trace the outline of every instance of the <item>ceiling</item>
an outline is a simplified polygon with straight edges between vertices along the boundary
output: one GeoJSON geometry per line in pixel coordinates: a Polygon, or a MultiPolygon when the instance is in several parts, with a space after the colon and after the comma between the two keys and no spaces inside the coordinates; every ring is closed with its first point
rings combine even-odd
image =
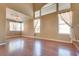
{"type": "Polygon", "coordinates": [[[32,3],[6,3],[7,8],[10,8],[21,13],[26,14],[24,15],[31,17],[29,18],[33,18],[33,7],[32,3]]]}
{"type": "Polygon", "coordinates": [[[17,20],[16,19],[17,15],[16,17],[14,14],[18,15],[20,17],[19,21],[23,21],[21,20],[25,18],[26,15],[26,19],[32,19],[33,17],[33,12],[40,9],[40,8],[46,4],[47,3],[7,3],[5,4],[8,9],[9,7],[9,10],[7,10],[6,16],[7,14],[6,18],[11,19],[17,20]],[[12,14],[13,14],[13,15],[12,15],[12,14]]]}
{"type": "Polygon", "coordinates": [[[46,4],[47,3],[34,3],[33,7],[34,5],[34,11],[37,11],[38,10],[46,4]]]}
{"type": "Polygon", "coordinates": [[[9,8],[6,8],[6,19],[17,21],[22,22],[25,20],[29,19],[29,17],[21,13],[9,8]]]}

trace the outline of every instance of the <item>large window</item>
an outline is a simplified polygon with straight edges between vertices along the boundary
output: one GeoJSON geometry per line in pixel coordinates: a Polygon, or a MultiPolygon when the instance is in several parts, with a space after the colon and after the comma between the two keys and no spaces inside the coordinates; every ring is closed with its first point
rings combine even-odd
{"type": "Polygon", "coordinates": [[[38,10],[35,12],[35,16],[34,25],[34,32],[36,33],[40,33],[40,17],[41,15],[40,10],[38,10]]]}
{"type": "Polygon", "coordinates": [[[23,31],[24,29],[24,23],[13,22],[9,22],[9,30],[12,31],[23,31]]]}
{"type": "Polygon", "coordinates": [[[71,25],[72,21],[72,15],[71,17],[72,13],[73,12],[68,12],[64,13],[58,14],[58,18],[59,22],[58,21],[59,28],[58,32],[59,30],[59,34],[70,34],[71,25]]]}
{"type": "Polygon", "coordinates": [[[49,14],[56,12],[57,12],[57,8],[58,8],[58,11],[66,10],[71,8],[71,4],[69,3],[58,3],[58,7],[57,7],[57,3],[48,3],[46,4],[40,9],[35,12],[35,18],[38,17],[40,17],[41,14],[41,16],[49,14]]]}
{"type": "Polygon", "coordinates": [[[49,14],[56,12],[56,3],[49,3],[45,5],[41,8],[41,16],[49,14]]]}
{"type": "Polygon", "coordinates": [[[34,32],[36,33],[40,33],[40,19],[35,19],[34,22],[34,30],[35,28],[34,32]]]}
{"type": "Polygon", "coordinates": [[[60,17],[59,22],[59,34],[70,34],[70,28],[60,17]]]}
{"type": "Polygon", "coordinates": [[[57,11],[56,9],[57,5],[56,3],[50,3],[46,4],[40,9],[36,11],[35,12],[35,18],[45,15],[53,13],[57,11]]]}

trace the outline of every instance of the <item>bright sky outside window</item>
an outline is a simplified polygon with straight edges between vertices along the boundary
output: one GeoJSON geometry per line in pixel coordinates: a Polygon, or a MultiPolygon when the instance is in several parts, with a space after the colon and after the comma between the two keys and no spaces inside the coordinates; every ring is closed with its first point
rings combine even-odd
{"type": "Polygon", "coordinates": [[[42,8],[45,8],[50,6],[56,3],[49,3],[45,4],[42,8]]]}
{"type": "Polygon", "coordinates": [[[62,18],[64,18],[65,21],[70,25],[72,25],[72,11],[68,12],[66,12],[61,14],[62,18]]]}
{"type": "Polygon", "coordinates": [[[61,13],[61,14],[58,14],[58,20],[60,21],[58,23],[59,30],[58,31],[59,31],[59,34],[70,34],[70,26],[68,24],[70,24],[71,25],[71,22],[72,22],[72,17],[70,15],[72,15],[71,13],[73,12],[66,12],[66,13],[61,13]],[[67,24],[64,21],[65,20],[66,22],[69,23],[67,24]],[[62,18],[64,18],[62,19],[62,18]],[[63,19],[64,19],[64,20],[63,19]]]}
{"type": "Polygon", "coordinates": [[[41,14],[42,16],[45,15],[56,12],[56,3],[49,3],[45,5],[41,8],[41,14]]]}
{"type": "Polygon", "coordinates": [[[35,12],[35,18],[40,17],[40,10],[39,10],[35,12]]]}
{"type": "Polygon", "coordinates": [[[59,9],[59,11],[67,9],[70,9],[71,8],[71,4],[69,3],[59,3],[58,7],[59,9]]]}
{"type": "Polygon", "coordinates": [[[23,25],[24,27],[24,24],[23,23],[13,22],[9,22],[10,28],[9,26],[11,32],[12,31],[23,31],[24,29],[23,25]]]}
{"type": "Polygon", "coordinates": [[[34,25],[35,33],[40,33],[40,19],[35,19],[34,21],[34,25]]]}

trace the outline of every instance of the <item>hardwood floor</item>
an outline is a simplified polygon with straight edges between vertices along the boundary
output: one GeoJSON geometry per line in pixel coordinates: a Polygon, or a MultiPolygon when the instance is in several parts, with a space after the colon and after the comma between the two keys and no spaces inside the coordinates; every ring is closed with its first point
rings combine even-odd
{"type": "Polygon", "coordinates": [[[73,41],[73,43],[75,47],[78,51],[79,53],[79,42],[75,41],[73,41]]]}
{"type": "Polygon", "coordinates": [[[62,43],[53,41],[43,40],[38,39],[24,38],[12,38],[14,39],[9,39],[9,41],[6,45],[0,46],[0,55],[5,56],[75,56],[79,55],[79,54],[74,46],[75,45],[73,45],[69,43],[62,43]]]}

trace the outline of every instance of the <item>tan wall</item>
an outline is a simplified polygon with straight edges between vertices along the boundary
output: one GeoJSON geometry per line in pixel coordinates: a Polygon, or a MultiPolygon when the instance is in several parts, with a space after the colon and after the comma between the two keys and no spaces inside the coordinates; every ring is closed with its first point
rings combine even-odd
{"type": "Polygon", "coordinates": [[[36,37],[44,38],[48,38],[50,40],[57,40],[70,42],[71,40],[69,36],[70,35],[63,34],[63,35],[58,33],[58,13],[51,13],[53,14],[49,14],[41,17],[41,29],[40,27],[41,33],[37,34],[36,33],[36,37]]]}
{"type": "Polygon", "coordinates": [[[5,40],[5,22],[6,24],[5,19],[6,21],[5,16],[5,9],[6,11],[5,6],[4,4],[0,4],[0,41],[3,40],[5,40]]]}
{"type": "Polygon", "coordinates": [[[42,37],[53,38],[57,38],[57,37],[56,34],[57,36],[57,31],[58,31],[57,29],[58,25],[57,26],[58,22],[57,18],[58,20],[57,13],[52,13],[54,14],[49,14],[41,17],[41,31],[40,36],[42,37]]]}
{"type": "MultiPolygon", "coordinates": [[[[58,16],[57,13],[52,13],[52,14],[49,14],[41,17],[41,33],[39,35],[40,38],[47,38],[52,40],[62,40],[62,41],[70,41],[70,39],[68,35],[60,35],[58,34],[58,16]]],[[[16,33],[13,32],[10,32],[6,30],[6,32],[5,32],[5,28],[8,29],[8,27],[7,26],[5,27],[5,23],[8,25],[8,24],[7,24],[8,22],[7,23],[5,22],[6,19],[5,19],[5,11],[4,10],[6,10],[3,4],[0,4],[0,19],[1,21],[0,21],[0,27],[1,29],[0,29],[0,39],[4,39],[5,38],[5,33],[7,34],[8,33],[8,35],[15,35],[16,33]],[[6,27],[7,27],[7,28],[6,27]]],[[[24,31],[22,33],[24,36],[34,36],[34,27],[33,27],[33,20],[31,19],[24,21],[24,31]]],[[[78,14],[78,13],[77,13],[78,14]]]]}
{"type": "MultiPolygon", "coordinates": [[[[6,7],[10,8],[24,14],[29,17],[25,19],[31,18],[30,19],[33,17],[33,8],[32,3],[27,4],[29,3],[17,3],[19,4],[15,3],[11,4],[13,3],[9,4],[6,4],[6,7]]],[[[9,21],[6,20],[6,37],[11,37],[22,36],[22,32],[15,32],[9,31],[9,21]]],[[[32,34],[31,31],[32,33],[31,29],[30,24],[32,24],[32,21],[27,21],[27,19],[24,23],[26,24],[24,26],[25,30],[24,28],[23,35],[28,35],[32,34]],[[29,28],[26,29],[27,26],[29,28]]],[[[33,26],[32,25],[32,27],[33,27],[33,26]]]]}
{"type": "Polygon", "coordinates": [[[22,33],[23,36],[34,36],[34,31],[33,24],[33,20],[31,19],[24,21],[24,31],[22,33]]]}
{"type": "MultiPolygon", "coordinates": [[[[76,4],[72,4],[73,17],[73,25],[76,36],[77,39],[79,39],[79,26],[78,28],[79,22],[79,3],[74,3],[76,4]]],[[[73,34],[74,36],[74,33],[73,34]]]]}

